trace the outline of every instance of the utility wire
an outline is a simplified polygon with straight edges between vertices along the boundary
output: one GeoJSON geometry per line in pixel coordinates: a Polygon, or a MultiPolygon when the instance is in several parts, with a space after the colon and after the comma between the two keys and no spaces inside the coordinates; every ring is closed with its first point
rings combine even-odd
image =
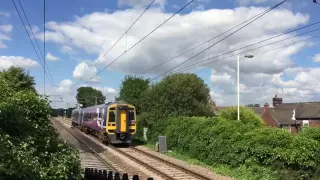
{"type": "Polygon", "coordinates": [[[155,1],[156,0],[152,0],[152,1],[145,9],[138,17],[129,27],[120,37],[107,51],[102,57],[97,60],[99,61],[96,61],[92,67],[85,73],[83,77],[79,80],[78,81],[75,85],[77,85],[83,78],[86,75],[91,71],[93,67],[109,53],[114,47],[127,33],[134,25],[142,16],[151,6],[155,1]]]}
{"type": "Polygon", "coordinates": [[[168,60],[161,63],[150,69],[139,74],[140,75],[142,75],[149,72],[154,69],[163,65],[164,64],[169,62],[189,52],[207,43],[208,43],[213,40],[230,31],[243,24],[260,15],[268,11],[268,9],[250,18],[235,26],[222,33],[211,38],[206,41],[199,44],[183,52],[178,55],[173,57],[168,60]]]}
{"type": "MultiPolygon", "coordinates": [[[[254,56],[256,56],[269,52],[280,49],[292,46],[296,44],[298,44],[312,39],[319,38],[320,36],[312,36],[314,37],[307,38],[303,40],[292,43],[282,46],[268,50],[258,53],[254,54],[254,56]]],[[[236,60],[231,60],[233,61],[228,61],[222,64],[227,64],[232,63],[238,61],[236,60]]],[[[216,60],[218,61],[210,62],[211,63],[215,63],[221,60],[223,60],[228,58],[230,57],[226,57],[226,58],[216,60]]],[[[247,58],[242,58],[244,59],[240,59],[243,60],[247,60],[247,58]]],[[[245,52],[241,52],[242,55],[245,52]]],[[[232,55],[235,56],[236,56],[236,55],[232,55]]],[[[236,54],[238,55],[240,54],[236,54]]],[[[176,72],[178,72],[177,70],[176,72]]]]}
{"type": "MultiPolygon", "coordinates": [[[[45,6],[46,8],[45,4],[45,0],[44,1],[44,32],[43,36],[44,38],[44,42],[43,47],[44,45],[43,51],[44,51],[43,55],[44,67],[44,96],[45,94],[45,76],[46,72],[45,74],[46,70],[46,66],[45,55],[46,50],[45,52],[46,49],[44,48],[46,48],[45,43],[46,45],[45,40],[46,40],[45,37],[45,33],[46,29],[45,28],[45,13],[46,15],[45,10],[45,6]]],[[[30,26],[30,28],[32,32],[32,28],[30,26]]],[[[19,1],[20,3],[20,0],[19,1]]]]}
{"type": "MultiPolygon", "coordinates": [[[[23,12],[23,13],[28,25],[34,39],[36,44],[39,51],[39,53],[43,59],[45,58],[41,52],[41,50],[39,46],[38,42],[33,31],[31,27],[31,25],[26,14],[26,13],[20,0],[18,0],[18,1],[23,12]]],[[[45,62],[45,59],[44,61],[44,65],[46,66],[46,70],[47,77],[49,80],[53,88],[56,88],[56,85],[52,76],[51,72],[49,68],[45,62]],[[49,74],[47,74],[48,71],[49,74]],[[50,78],[52,79],[49,79],[50,78]]],[[[42,58],[37,57],[40,59],[42,58]]]]}
{"type": "MultiPolygon", "coordinates": [[[[272,39],[285,35],[299,30],[312,26],[320,23],[320,21],[313,23],[309,25],[289,31],[285,33],[277,35],[267,39],[257,42],[253,44],[248,45],[238,49],[230,51],[226,53],[216,56],[217,57],[234,52],[238,50],[258,44],[272,39]]],[[[150,71],[168,62],[186,53],[204,44],[221,35],[225,33],[225,32],[221,34],[218,34],[220,35],[214,37],[209,40],[194,47],[178,55],[173,58],[169,59],[169,60],[162,63],[150,69],[145,72],[140,74],[140,75],[145,74],[145,73],[150,71]]],[[[254,18],[255,17],[259,15],[257,15],[251,18],[250,19],[254,18]]],[[[249,20],[245,20],[242,24],[249,20]]],[[[240,25],[240,24],[236,26],[234,28],[240,25]]],[[[231,30],[230,28],[228,31],[231,30]]]]}
{"type": "MultiPolygon", "coordinates": [[[[268,44],[253,48],[253,49],[248,50],[241,52],[237,54],[232,54],[233,55],[226,57],[232,57],[236,55],[241,54],[245,52],[249,52],[258,49],[263,48],[263,47],[278,43],[286,40],[291,39],[295,37],[301,36],[306,34],[320,30],[320,28],[317,28],[303,33],[301,33],[297,35],[288,37],[289,38],[282,39],[268,44]]],[[[211,61],[208,60],[215,59],[224,55],[231,54],[233,52],[234,52],[247,47],[258,44],[258,43],[254,43],[235,50],[230,51],[213,57],[211,57],[202,61],[197,62],[187,66],[179,69],[175,71],[180,71],[182,69],[189,68],[207,61],[208,61],[210,62],[206,63],[204,64],[208,64],[214,61],[211,61]]],[[[262,42],[269,40],[274,38],[273,37],[262,41],[259,41],[262,42]]],[[[224,57],[223,59],[225,59],[224,57]]],[[[218,60],[220,60],[219,58],[218,60]]]]}
{"type": "Polygon", "coordinates": [[[128,50],[124,52],[116,58],[110,63],[101,70],[95,75],[89,79],[89,80],[85,82],[84,85],[87,82],[88,82],[99,74],[104,70],[107,68],[116,61],[129,51],[133,48],[138,44],[141,42],[150,35],[164,24],[171,19],[177,14],[184,9],[194,1],[195,0],[192,0],[190,1],[176,12],[166,20],[163,22],[153,30],[147,34],[147,35],[142,38],[132,46],[131,47],[127,49],[128,50]]]}
{"type": "MultiPolygon", "coordinates": [[[[43,63],[40,59],[42,58],[40,58],[38,53],[36,49],[34,44],[33,43],[32,38],[31,38],[29,33],[23,20],[17,7],[14,1],[15,0],[12,0],[13,3],[18,14],[21,21],[26,32],[33,47],[34,51],[35,51],[38,58],[38,60],[40,63],[43,69],[44,67],[43,63]]],[[[50,80],[52,84],[52,81],[48,78],[49,82],[50,80]]]]}
{"type": "Polygon", "coordinates": [[[200,52],[190,58],[186,60],[181,63],[158,76],[150,80],[152,81],[166,74],[177,67],[178,67],[194,58],[195,57],[199,55],[212,47],[221,42],[227,38],[231,36],[245,27],[255,21],[261,17],[274,9],[282,4],[288,0],[285,0],[277,4],[264,13],[260,15],[254,19],[247,23],[243,26],[238,29],[225,37],[207,48],[206,48],[200,52]]]}

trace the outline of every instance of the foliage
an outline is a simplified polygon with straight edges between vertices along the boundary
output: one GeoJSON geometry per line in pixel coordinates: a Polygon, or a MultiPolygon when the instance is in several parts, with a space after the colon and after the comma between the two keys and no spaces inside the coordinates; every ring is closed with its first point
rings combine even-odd
{"type": "Polygon", "coordinates": [[[106,98],[105,97],[100,90],[95,89],[91,87],[81,87],[77,89],[77,93],[76,98],[78,103],[83,105],[83,108],[95,105],[96,100],[97,100],[97,104],[101,104],[105,103],[106,98]]]}
{"type": "Polygon", "coordinates": [[[242,107],[240,112],[242,115],[240,121],[235,120],[237,110],[234,108],[227,109],[216,118],[208,117],[172,117],[165,120],[158,121],[150,126],[151,127],[149,136],[154,143],[158,135],[166,135],[168,147],[176,152],[201,161],[208,165],[216,167],[226,166],[237,171],[236,175],[245,179],[315,179],[320,176],[320,168],[318,165],[320,162],[320,143],[312,139],[308,139],[303,136],[297,136],[291,135],[288,131],[275,128],[269,128],[262,126],[260,117],[255,117],[254,112],[242,107]]]}
{"type": "Polygon", "coordinates": [[[11,66],[8,70],[4,70],[1,72],[0,73],[0,77],[4,80],[5,80],[8,85],[9,86],[16,91],[25,90],[30,90],[34,92],[36,92],[35,87],[34,88],[35,82],[34,77],[30,76],[24,69],[17,67],[15,67],[11,66]]]}
{"type": "MultiPolygon", "coordinates": [[[[264,123],[262,119],[255,113],[249,108],[247,107],[240,106],[240,120],[245,124],[252,125],[255,127],[261,127],[264,123]]],[[[237,107],[229,107],[231,108],[227,108],[220,111],[219,114],[220,117],[228,120],[235,121],[237,120],[237,107]]]]}
{"type": "Polygon", "coordinates": [[[47,117],[50,111],[48,101],[39,97],[38,95],[28,88],[17,91],[13,89],[11,84],[7,82],[4,78],[0,77],[0,136],[0,179],[59,179],[80,179],[81,172],[80,161],[76,151],[71,148],[64,142],[58,138],[58,136],[47,117]]]}
{"type": "Polygon", "coordinates": [[[140,112],[141,106],[141,102],[140,102],[142,98],[141,96],[144,91],[148,88],[149,81],[147,78],[146,80],[142,78],[131,76],[126,76],[124,80],[122,82],[120,89],[119,98],[118,96],[117,100],[121,100],[132,104],[136,107],[137,114],[141,113],[140,112]]]}
{"type": "Polygon", "coordinates": [[[143,94],[142,105],[143,112],[148,112],[154,120],[157,119],[162,119],[163,117],[174,116],[195,116],[193,115],[202,116],[212,116],[212,110],[209,102],[210,100],[209,89],[202,79],[198,77],[194,74],[174,74],[164,78],[160,82],[150,86],[143,94]]]}
{"type": "Polygon", "coordinates": [[[320,142],[320,128],[318,127],[303,127],[301,132],[300,135],[301,136],[305,137],[309,139],[313,139],[319,142],[320,142]]]}

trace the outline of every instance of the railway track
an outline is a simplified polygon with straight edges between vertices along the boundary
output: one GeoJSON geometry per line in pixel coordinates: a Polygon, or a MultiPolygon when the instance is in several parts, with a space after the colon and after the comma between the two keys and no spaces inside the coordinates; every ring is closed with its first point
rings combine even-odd
{"type": "MultiPolygon", "coordinates": [[[[183,179],[188,180],[212,180],[212,179],[203,175],[193,171],[166,160],[152,154],[139,149],[132,146],[126,147],[118,147],[110,145],[108,147],[122,155],[130,159],[145,168],[146,168],[151,171],[158,175],[164,179],[175,180],[179,179],[179,180],[183,179]]],[[[62,119],[63,123],[67,126],[71,126],[71,120],[69,119],[62,119]]]]}
{"type": "Polygon", "coordinates": [[[179,179],[192,180],[211,180],[211,179],[207,177],[192,171],[180,166],[156,156],[144,151],[134,147],[122,148],[117,148],[113,146],[110,147],[123,154],[138,163],[154,172],[160,176],[166,179],[175,180],[179,179]]]}
{"type": "Polygon", "coordinates": [[[60,136],[64,136],[64,138],[68,138],[66,140],[74,147],[79,150],[79,154],[81,159],[81,164],[82,168],[91,168],[110,171],[117,172],[122,175],[122,171],[117,168],[116,164],[109,162],[102,156],[88,145],[80,138],[76,134],[76,132],[74,132],[66,127],[68,125],[68,121],[63,122],[59,122],[59,120],[52,120],[52,123],[55,128],[59,131],[60,136]]]}

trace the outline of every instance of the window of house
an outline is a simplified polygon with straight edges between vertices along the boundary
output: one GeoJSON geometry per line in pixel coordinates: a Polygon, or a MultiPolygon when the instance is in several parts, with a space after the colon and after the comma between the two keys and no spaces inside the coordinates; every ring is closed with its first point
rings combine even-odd
{"type": "Polygon", "coordinates": [[[308,127],[309,125],[309,120],[303,120],[302,123],[303,123],[303,127],[308,127]]]}
{"type": "Polygon", "coordinates": [[[287,130],[290,132],[291,132],[291,126],[289,125],[284,125],[283,124],[282,129],[287,130]]]}

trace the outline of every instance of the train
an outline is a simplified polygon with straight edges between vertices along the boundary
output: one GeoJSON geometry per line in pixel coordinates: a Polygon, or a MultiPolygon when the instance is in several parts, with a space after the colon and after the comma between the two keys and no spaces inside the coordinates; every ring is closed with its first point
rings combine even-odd
{"type": "Polygon", "coordinates": [[[94,106],[83,108],[77,108],[72,111],[71,120],[72,118],[72,128],[78,128],[85,133],[94,135],[100,139],[105,145],[112,144],[131,144],[133,136],[136,132],[136,108],[131,104],[121,101],[117,101],[113,102],[110,102],[106,104],[102,104],[94,106]]]}

